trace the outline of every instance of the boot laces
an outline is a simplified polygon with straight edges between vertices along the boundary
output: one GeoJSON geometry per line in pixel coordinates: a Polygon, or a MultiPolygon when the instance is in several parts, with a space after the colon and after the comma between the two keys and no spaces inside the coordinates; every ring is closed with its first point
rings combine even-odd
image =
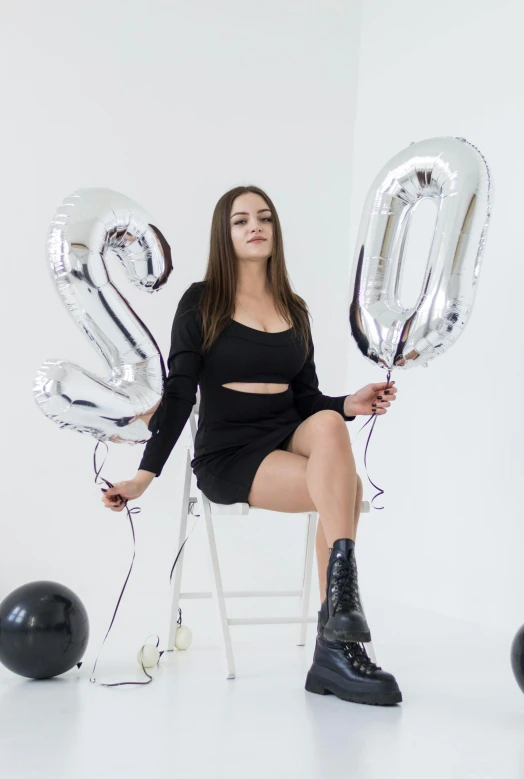
{"type": "Polygon", "coordinates": [[[343,650],[345,655],[355,668],[369,675],[378,670],[382,670],[380,666],[379,666],[370,659],[364,645],[359,642],[344,642],[343,650]]]}
{"type": "Polygon", "coordinates": [[[338,597],[335,611],[337,611],[341,605],[348,604],[357,609],[361,609],[358,590],[356,563],[354,556],[350,554],[349,559],[342,557],[338,558],[333,567],[333,583],[338,593],[338,597]]]}

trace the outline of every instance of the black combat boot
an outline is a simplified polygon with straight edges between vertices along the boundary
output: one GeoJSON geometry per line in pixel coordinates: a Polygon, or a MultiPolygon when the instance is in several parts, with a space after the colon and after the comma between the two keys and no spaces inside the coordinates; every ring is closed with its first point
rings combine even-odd
{"type": "Polygon", "coordinates": [[[393,675],[383,670],[369,659],[364,646],[357,642],[329,641],[323,635],[323,630],[328,618],[328,603],[324,601],[319,612],[316,644],[312,665],[306,678],[305,689],[310,692],[324,695],[333,694],[346,701],[376,705],[393,705],[402,701],[401,692],[393,675]]]}
{"type": "Polygon", "coordinates": [[[354,541],[348,538],[342,538],[336,540],[331,548],[327,571],[327,581],[326,594],[328,610],[328,618],[323,631],[323,636],[330,641],[341,641],[368,642],[372,639],[359,597],[354,541]]]}

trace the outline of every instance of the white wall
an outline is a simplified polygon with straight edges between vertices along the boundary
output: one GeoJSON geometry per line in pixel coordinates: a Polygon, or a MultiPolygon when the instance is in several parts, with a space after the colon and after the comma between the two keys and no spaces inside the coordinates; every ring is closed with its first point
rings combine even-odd
{"type": "MultiPolygon", "coordinates": [[[[94,2],[82,7],[60,2],[45,6],[35,1],[5,9],[1,34],[2,93],[4,282],[0,291],[4,338],[2,467],[4,477],[0,598],[27,580],[52,579],[66,583],[82,597],[91,616],[92,637],[86,662],[92,662],[106,632],[132,557],[131,533],[124,513],[116,515],[103,508],[91,465],[95,439],[55,427],[38,410],[32,398],[32,379],[44,358],[68,358],[102,375],[105,367],[70,318],[50,279],[44,254],[48,223],[63,198],[81,186],[105,186],[121,191],[147,207],[172,244],[175,268],[167,288],[155,298],[126,288],[126,297],[151,329],[166,355],[173,311],[183,290],[204,273],[212,210],[221,193],[236,184],[252,182],[268,189],[280,212],[291,279],[312,308],[318,369],[323,392],[338,395],[385,376],[363,358],[347,332],[347,292],[353,248],[366,190],[380,166],[411,141],[437,135],[462,135],[479,147],[490,164],[494,189],[493,215],[473,313],[460,341],[426,370],[395,371],[399,399],[386,417],[378,420],[368,454],[369,477],[386,491],[376,504],[386,509],[362,517],[358,546],[360,578],[372,626],[380,646],[381,607],[401,602],[507,629],[522,623],[522,515],[520,487],[522,468],[522,350],[518,317],[523,277],[520,242],[523,111],[520,30],[524,15],[518,2],[429,2],[366,0],[360,18],[359,3],[271,1],[261,6],[229,1],[221,4],[146,3],[94,2]]],[[[163,647],[167,636],[168,576],[177,548],[178,515],[187,430],[159,478],[138,503],[143,512],[134,518],[138,550],[132,574],[106,649],[126,647],[131,658],[144,637],[159,631],[163,647]]],[[[270,514],[252,521],[215,521],[226,588],[295,587],[300,580],[303,517],[270,514]]],[[[207,551],[202,517],[186,547],[186,589],[208,588],[207,551]]],[[[218,640],[207,601],[184,603],[184,620],[195,630],[195,646],[218,640]]],[[[132,476],[143,448],[111,445],[104,476],[115,481],[132,476]]],[[[296,602],[230,601],[230,615],[290,612],[296,602]]],[[[356,436],[364,418],[349,424],[367,500],[376,492],[366,479],[362,456],[369,427],[356,436]]],[[[234,628],[236,642],[253,635],[289,641],[296,628],[234,628]]],[[[124,279],[115,263],[110,271],[117,284],[124,279]]]]}
{"type": "MultiPolygon", "coordinates": [[[[351,245],[355,239],[365,195],[374,176],[388,159],[411,142],[438,135],[462,135],[481,149],[490,166],[494,193],[492,218],[473,311],[463,335],[453,348],[427,368],[393,372],[399,391],[395,407],[376,426],[368,458],[371,479],[386,491],[375,503],[386,507],[363,522],[359,556],[363,592],[372,600],[380,596],[491,625],[515,629],[524,621],[522,550],[524,535],[521,487],[524,458],[522,450],[522,397],[523,373],[521,326],[523,270],[521,178],[524,174],[521,150],[524,131],[524,100],[522,96],[522,5],[515,1],[504,2],[401,0],[393,4],[378,0],[362,3],[352,200],[351,245]]],[[[352,341],[349,363],[351,387],[384,379],[384,373],[363,359],[352,341]]],[[[376,492],[368,482],[367,497],[376,492]]]]}
{"type": "MultiPolygon", "coordinates": [[[[2,197],[4,282],[0,293],[4,339],[2,468],[4,477],[0,598],[22,583],[39,579],[59,580],[78,593],[89,610],[92,632],[87,662],[93,662],[109,623],[132,558],[132,538],[125,512],[116,515],[103,507],[93,471],[94,438],[58,428],[45,418],[32,399],[33,376],[44,359],[67,358],[104,377],[106,368],[70,317],[50,278],[45,253],[48,224],[62,199],[80,187],[99,186],[118,190],[146,207],[171,243],[175,268],[168,285],[158,296],[141,295],[134,287],[121,289],[167,355],[172,317],[182,290],[204,274],[212,210],[223,192],[240,183],[253,183],[268,189],[282,220],[288,266],[295,290],[307,300],[312,311],[321,389],[329,395],[349,392],[346,356],[349,346],[346,303],[349,249],[348,226],[356,78],[359,3],[269,0],[261,5],[236,1],[188,3],[94,1],[87,4],[30,2],[4,8],[1,35],[3,174],[2,197]]],[[[131,659],[147,635],[160,632],[162,647],[167,637],[168,577],[175,554],[186,441],[180,440],[163,473],[138,502],[143,512],[134,518],[138,556],[105,651],[126,645],[131,659]]],[[[293,587],[300,584],[303,516],[268,516],[262,521],[216,521],[226,587],[293,587]]],[[[202,518],[186,548],[186,589],[207,589],[207,552],[202,518]]],[[[135,474],[142,448],[111,445],[103,476],[114,482],[135,474]]],[[[217,640],[207,600],[189,604],[183,618],[195,631],[195,643],[217,640]]],[[[231,602],[231,615],[276,610],[273,603],[231,602]]],[[[124,278],[115,261],[109,271],[118,285],[124,278]]],[[[292,601],[279,604],[283,614],[297,605],[292,601]]]]}

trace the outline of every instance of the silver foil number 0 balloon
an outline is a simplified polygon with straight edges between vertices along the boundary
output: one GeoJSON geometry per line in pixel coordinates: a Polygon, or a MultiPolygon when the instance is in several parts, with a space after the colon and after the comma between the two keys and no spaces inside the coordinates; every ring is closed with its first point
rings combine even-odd
{"type": "Polygon", "coordinates": [[[60,295],[75,321],[107,364],[110,374],[105,380],[74,363],[63,360],[47,360],[38,370],[33,387],[35,401],[46,416],[60,426],[89,434],[102,441],[108,440],[121,443],[144,443],[152,436],[142,415],[152,410],[161,398],[165,369],[159,349],[151,334],[110,279],[106,267],[108,257],[112,252],[118,257],[130,282],[140,289],[152,293],[162,288],[172,270],[171,250],[164,237],[140,206],[120,193],[106,189],[91,188],[79,190],[65,200],[54,215],[48,234],[48,257],[53,279],[60,295]]]}
{"type": "Polygon", "coordinates": [[[472,309],[490,213],[490,174],[483,155],[463,138],[437,137],[414,143],[392,158],[377,175],[369,191],[362,215],[351,279],[352,298],[349,315],[351,332],[364,356],[388,370],[397,367],[427,366],[428,362],[446,351],[457,339],[463,330],[472,309]],[[414,207],[424,198],[433,199],[438,211],[429,257],[420,257],[427,264],[422,287],[413,308],[404,307],[398,297],[407,235],[414,207]]]}

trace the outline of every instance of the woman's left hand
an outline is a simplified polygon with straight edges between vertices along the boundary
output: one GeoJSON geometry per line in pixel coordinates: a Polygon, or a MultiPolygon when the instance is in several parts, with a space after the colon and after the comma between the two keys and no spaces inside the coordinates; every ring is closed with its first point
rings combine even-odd
{"type": "Polygon", "coordinates": [[[385,382],[368,384],[353,394],[347,396],[344,402],[344,413],[348,416],[365,415],[374,414],[381,415],[385,414],[392,401],[396,398],[397,389],[394,385],[394,381],[390,380],[389,384],[385,382]]]}

